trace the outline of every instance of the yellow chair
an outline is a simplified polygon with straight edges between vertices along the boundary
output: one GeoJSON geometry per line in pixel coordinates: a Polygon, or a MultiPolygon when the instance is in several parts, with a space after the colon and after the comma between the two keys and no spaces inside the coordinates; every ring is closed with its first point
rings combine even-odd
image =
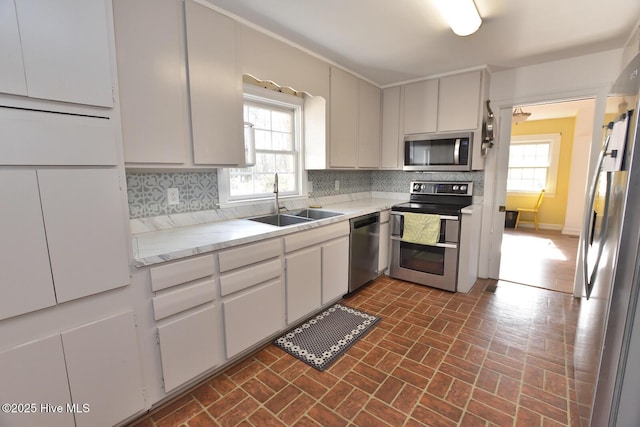
{"type": "Polygon", "coordinates": [[[533,223],[537,232],[538,230],[538,218],[537,214],[542,203],[546,189],[542,189],[536,203],[534,208],[517,208],[518,213],[516,220],[515,228],[516,230],[521,222],[526,223],[533,223]],[[533,221],[525,221],[521,220],[521,213],[527,213],[527,214],[531,213],[533,216],[533,221]]]}

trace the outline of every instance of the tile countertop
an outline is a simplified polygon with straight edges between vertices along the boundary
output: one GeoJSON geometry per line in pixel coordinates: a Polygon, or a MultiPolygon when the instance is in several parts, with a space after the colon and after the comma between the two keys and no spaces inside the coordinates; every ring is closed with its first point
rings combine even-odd
{"type": "Polygon", "coordinates": [[[170,229],[143,233],[133,235],[132,239],[135,267],[142,267],[204,253],[271,238],[347,220],[354,217],[388,209],[392,206],[404,201],[398,199],[370,198],[325,205],[320,209],[343,213],[343,215],[289,226],[281,227],[270,225],[244,219],[234,219],[170,229]]]}

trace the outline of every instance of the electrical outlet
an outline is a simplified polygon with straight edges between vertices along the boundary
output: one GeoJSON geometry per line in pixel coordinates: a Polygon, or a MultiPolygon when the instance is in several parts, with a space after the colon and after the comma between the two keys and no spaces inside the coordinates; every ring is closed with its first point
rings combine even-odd
{"type": "Polygon", "coordinates": [[[340,182],[339,180],[335,180],[335,190],[338,191],[340,190],[340,182]]]}
{"type": "Polygon", "coordinates": [[[313,193],[313,181],[308,181],[307,184],[307,192],[309,193],[313,193]]]}
{"type": "Polygon", "coordinates": [[[168,205],[175,205],[179,204],[179,192],[178,188],[168,188],[167,191],[167,199],[168,205]]]}

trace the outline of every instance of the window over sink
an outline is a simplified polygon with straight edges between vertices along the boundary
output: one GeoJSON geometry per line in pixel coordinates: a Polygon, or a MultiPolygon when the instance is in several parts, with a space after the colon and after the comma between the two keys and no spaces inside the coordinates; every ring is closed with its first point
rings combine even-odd
{"type": "Polygon", "coordinates": [[[218,169],[220,206],[242,202],[266,200],[273,198],[274,175],[278,174],[279,186],[279,194],[281,198],[301,196],[306,196],[306,174],[302,162],[302,130],[303,98],[266,89],[252,85],[244,84],[244,121],[252,124],[254,133],[256,162],[254,166],[242,168],[230,168],[218,169]]]}

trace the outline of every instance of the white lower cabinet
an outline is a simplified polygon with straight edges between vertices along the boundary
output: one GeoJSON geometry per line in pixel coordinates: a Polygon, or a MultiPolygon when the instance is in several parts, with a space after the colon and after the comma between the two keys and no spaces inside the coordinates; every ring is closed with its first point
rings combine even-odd
{"type": "Polygon", "coordinates": [[[133,311],[118,315],[84,325],[61,333],[72,401],[75,406],[76,427],[109,426],[114,425],[142,411],[145,406],[144,400],[140,359],[137,343],[135,322],[133,311]]]}
{"type": "Polygon", "coordinates": [[[283,298],[283,284],[280,278],[264,284],[252,287],[236,294],[223,301],[226,351],[227,358],[231,358],[277,332],[284,327],[283,316],[284,311],[283,298]]]}
{"type": "Polygon", "coordinates": [[[348,292],[349,247],[349,237],[344,237],[322,244],[322,305],[326,304],[344,295],[348,292]]]}
{"type": "Polygon", "coordinates": [[[71,401],[61,336],[57,334],[13,348],[0,354],[0,399],[3,404],[7,403],[16,405],[9,411],[0,411],[0,425],[4,427],[24,427],[38,426],[61,427],[74,426],[74,415],[66,410],[71,401]],[[65,409],[60,413],[52,413],[47,411],[61,406],[65,409]],[[42,404],[47,405],[43,411],[42,404]],[[30,405],[26,409],[24,405],[30,405]]]}
{"type": "Polygon", "coordinates": [[[287,324],[291,324],[302,318],[317,309],[321,307],[321,298],[322,250],[320,246],[317,246],[302,250],[286,255],[287,310],[287,324]]]}
{"type": "Polygon", "coordinates": [[[0,398],[3,403],[16,404],[15,411],[0,411],[0,424],[4,427],[39,426],[113,426],[141,412],[145,409],[140,361],[133,311],[117,315],[18,346],[0,353],[0,398]]]}
{"type": "Polygon", "coordinates": [[[167,393],[221,363],[217,350],[220,344],[220,336],[216,326],[219,322],[218,307],[214,305],[162,325],[158,327],[158,332],[165,392],[167,393]]]}
{"type": "Polygon", "coordinates": [[[316,311],[324,305],[347,293],[348,289],[349,237],[350,228],[348,220],[310,230],[292,234],[285,237],[287,325],[291,325],[316,311]]]}
{"type": "Polygon", "coordinates": [[[222,296],[226,352],[227,359],[231,359],[284,328],[284,286],[282,278],[282,239],[271,239],[222,251],[218,255],[220,273],[220,292],[222,296]]]}

